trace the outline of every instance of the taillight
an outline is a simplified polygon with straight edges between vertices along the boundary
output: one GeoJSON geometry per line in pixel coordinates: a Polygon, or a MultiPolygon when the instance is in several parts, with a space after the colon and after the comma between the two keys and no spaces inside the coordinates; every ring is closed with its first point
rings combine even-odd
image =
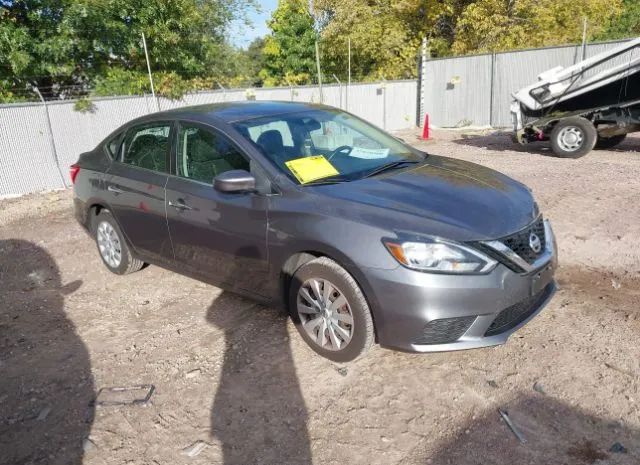
{"type": "Polygon", "coordinates": [[[75,181],[78,174],[80,170],[80,166],[78,164],[74,164],[70,166],[70,176],[72,184],[75,184],[75,181]]]}

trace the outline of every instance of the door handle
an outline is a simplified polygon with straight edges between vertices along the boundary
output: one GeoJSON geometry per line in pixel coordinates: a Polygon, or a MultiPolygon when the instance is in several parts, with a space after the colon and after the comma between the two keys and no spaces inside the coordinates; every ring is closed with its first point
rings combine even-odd
{"type": "Polygon", "coordinates": [[[182,202],[179,202],[175,203],[171,201],[169,201],[168,204],[173,207],[179,210],[192,210],[193,208],[189,206],[182,202]]]}
{"type": "Polygon", "coordinates": [[[120,193],[124,193],[124,191],[112,185],[109,185],[107,188],[108,191],[114,193],[118,194],[120,193]]]}

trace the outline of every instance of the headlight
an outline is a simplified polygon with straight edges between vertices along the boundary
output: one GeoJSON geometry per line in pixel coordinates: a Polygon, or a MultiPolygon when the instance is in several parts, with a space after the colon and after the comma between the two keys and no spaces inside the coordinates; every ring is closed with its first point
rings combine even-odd
{"type": "Polygon", "coordinates": [[[485,273],[491,270],[497,265],[496,261],[478,251],[462,245],[439,240],[431,242],[396,242],[384,240],[384,244],[397,261],[403,265],[414,270],[447,273],[467,274],[478,273],[485,273]]]}

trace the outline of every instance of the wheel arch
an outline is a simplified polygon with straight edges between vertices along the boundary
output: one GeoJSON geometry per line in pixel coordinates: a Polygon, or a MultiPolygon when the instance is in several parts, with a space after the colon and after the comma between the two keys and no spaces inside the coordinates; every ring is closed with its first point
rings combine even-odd
{"type": "Polygon", "coordinates": [[[138,258],[137,250],[134,248],[126,232],[113,212],[108,203],[98,199],[87,202],[88,203],[87,216],[87,230],[92,234],[94,233],[93,228],[93,220],[103,211],[108,211],[122,233],[124,239],[133,257],[138,258]]]}
{"type": "Polygon", "coordinates": [[[588,113],[559,116],[549,119],[545,122],[544,129],[544,134],[550,134],[553,130],[555,126],[564,120],[575,118],[581,118],[588,121],[596,127],[596,120],[594,112],[588,112],[588,113]]]}
{"type": "Polygon", "coordinates": [[[98,201],[94,202],[88,207],[87,212],[88,213],[87,217],[89,220],[99,215],[101,211],[106,210],[110,211],[109,210],[109,208],[102,202],[96,202],[98,201]]]}
{"type": "Polygon", "coordinates": [[[353,278],[361,289],[369,307],[373,321],[375,342],[378,343],[378,338],[376,320],[376,313],[377,303],[362,272],[354,263],[347,259],[339,259],[340,253],[335,254],[329,253],[315,249],[311,249],[293,253],[285,261],[280,271],[279,282],[279,295],[284,308],[288,310],[290,284],[296,271],[305,264],[317,258],[325,257],[330,259],[345,269],[353,278]]]}

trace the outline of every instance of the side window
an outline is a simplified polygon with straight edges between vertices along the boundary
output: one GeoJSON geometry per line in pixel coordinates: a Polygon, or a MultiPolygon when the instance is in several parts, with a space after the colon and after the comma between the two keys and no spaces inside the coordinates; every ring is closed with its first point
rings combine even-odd
{"type": "Polygon", "coordinates": [[[167,172],[167,152],[169,145],[169,136],[171,127],[169,123],[154,123],[132,128],[127,132],[122,148],[122,162],[128,164],[139,167],[161,172],[167,172]]]}
{"type": "Polygon", "coordinates": [[[112,160],[117,158],[118,151],[122,137],[122,133],[120,133],[104,144],[104,147],[107,153],[112,160]]]}
{"type": "Polygon", "coordinates": [[[248,161],[233,145],[226,137],[212,130],[186,124],[181,124],[178,134],[177,155],[177,172],[179,176],[207,183],[212,183],[214,177],[226,171],[242,169],[250,172],[250,166],[248,161]]]}

